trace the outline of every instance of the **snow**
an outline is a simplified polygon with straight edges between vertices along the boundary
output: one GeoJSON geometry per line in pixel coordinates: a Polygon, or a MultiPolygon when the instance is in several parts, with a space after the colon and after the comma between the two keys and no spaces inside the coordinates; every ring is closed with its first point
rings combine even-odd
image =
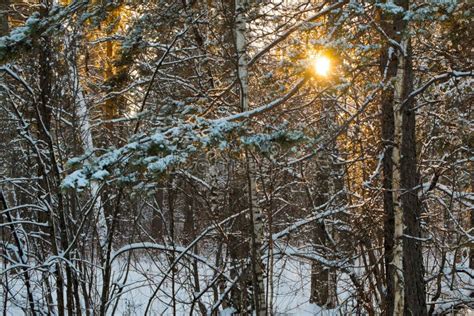
{"type": "Polygon", "coordinates": [[[147,169],[153,172],[163,172],[168,169],[168,168],[177,164],[181,162],[185,162],[185,158],[172,154],[171,154],[157,160],[148,164],[148,165],[147,169]]]}
{"type": "MultiPolygon", "coordinates": [[[[26,200],[31,204],[37,198],[40,206],[25,204],[22,209],[13,207],[2,210],[3,215],[11,212],[19,215],[16,220],[1,224],[2,228],[7,225],[19,226],[12,231],[17,231],[25,241],[26,253],[20,254],[22,247],[20,241],[18,247],[9,243],[9,241],[3,241],[6,266],[11,258],[13,262],[1,274],[11,278],[11,291],[15,296],[7,303],[11,305],[6,313],[17,314],[22,313],[21,309],[14,305],[24,306],[26,301],[25,288],[21,272],[14,271],[19,268],[26,268],[31,272],[34,285],[34,296],[39,309],[43,309],[46,305],[44,291],[44,276],[54,272],[56,262],[76,268],[78,260],[84,260],[84,265],[93,267],[84,274],[91,272],[93,281],[89,284],[97,298],[103,286],[101,278],[103,271],[97,261],[86,262],[86,257],[79,253],[69,262],[64,253],[54,256],[48,254],[34,253],[37,239],[47,240],[43,231],[24,232],[21,226],[37,228],[47,226],[49,223],[36,222],[29,217],[20,217],[27,213],[31,216],[32,210],[51,211],[59,210],[68,216],[67,220],[71,223],[71,236],[75,233],[75,223],[80,222],[82,213],[76,211],[75,204],[79,204],[77,210],[81,211],[89,207],[93,224],[89,225],[84,215],[85,230],[76,234],[88,239],[82,242],[94,244],[93,238],[99,238],[99,243],[103,250],[108,244],[112,247],[112,282],[114,289],[112,293],[110,314],[115,303],[117,308],[115,314],[143,315],[147,305],[151,305],[151,314],[170,314],[170,296],[176,295],[178,301],[177,315],[185,315],[190,313],[189,304],[197,295],[203,294],[202,301],[209,311],[220,302],[219,293],[214,297],[212,291],[207,288],[221,272],[226,282],[223,289],[230,291],[236,278],[229,271],[230,260],[223,265],[215,263],[216,249],[212,242],[221,235],[217,233],[226,228],[223,223],[207,222],[212,224],[197,238],[200,239],[208,233],[213,232],[212,237],[199,244],[199,248],[194,247],[197,243],[189,245],[172,245],[168,239],[161,244],[154,242],[139,242],[143,236],[133,235],[133,244],[126,244],[128,238],[117,238],[114,244],[108,243],[107,224],[102,205],[101,196],[107,198],[107,203],[113,204],[113,195],[102,194],[102,186],[111,184],[119,186],[121,181],[131,183],[126,188],[126,193],[131,188],[132,193],[138,196],[144,192],[150,194],[156,193],[158,178],[163,177],[165,172],[172,170],[187,177],[196,187],[196,194],[207,200],[209,191],[213,192],[215,184],[222,180],[209,180],[208,174],[194,175],[187,165],[195,162],[196,158],[206,157],[207,153],[211,151],[219,153],[230,149],[232,154],[239,155],[236,151],[250,148],[264,154],[271,151],[273,144],[292,145],[297,142],[308,142],[310,146],[298,148],[298,154],[288,154],[294,164],[312,156],[325,146],[316,141],[309,139],[299,129],[291,130],[286,126],[267,126],[269,120],[260,120],[263,116],[271,114],[293,97],[301,94],[302,98],[306,98],[313,88],[305,85],[309,81],[305,78],[298,80],[291,74],[278,82],[271,82],[274,90],[270,92],[273,101],[258,95],[250,108],[244,107],[244,112],[238,113],[237,106],[219,106],[220,109],[204,114],[207,119],[192,115],[204,109],[199,105],[187,105],[194,102],[192,96],[183,101],[170,98],[164,100],[163,104],[180,115],[155,118],[147,122],[142,133],[133,136],[129,143],[120,148],[101,148],[96,150],[93,141],[91,129],[95,130],[103,121],[95,125],[91,123],[90,112],[94,113],[101,99],[95,95],[96,89],[87,88],[84,93],[80,86],[80,82],[91,83],[85,78],[79,78],[79,72],[71,66],[69,78],[73,81],[76,111],[79,118],[82,144],[82,156],[69,159],[65,176],[60,188],[81,191],[85,188],[91,188],[85,193],[74,195],[67,192],[59,192],[55,190],[42,192],[37,189],[43,189],[34,174],[27,180],[31,190],[25,190],[26,200]],[[197,260],[200,276],[197,281],[201,288],[201,294],[188,283],[190,264],[191,260],[197,260]],[[169,278],[170,273],[175,273],[178,286],[175,292],[171,292],[171,286],[169,278]],[[125,278],[126,256],[132,253],[129,276],[125,278]],[[57,208],[58,202],[64,193],[64,208],[57,208]],[[90,203],[81,203],[84,197],[89,198],[90,203]],[[87,235],[94,229],[96,223],[96,234],[87,235]],[[170,258],[169,253],[176,253],[177,257],[170,258]],[[69,203],[76,197],[78,203],[69,203]],[[156,298],[151,298],[156,290],[156,298]],[[311,151],[308,157],[306,150],[311,151]],[[274,96],[281,93],[279,97],[274,96]],[[303,154],[303,158],[298,158],[303,154]]],[[[275,261],[271,267],[275,273],[269,276],[269,283],[275,286],[270,296],[273,300],[273,313],[278,314],[311,315],[318,314],[325,315],[348,314],[354,311],[354,287],[351,283],[351,277],[359,277],[362,283],[371,277],[361,266],[358,249],[352,258],[352,254],[339,258],[328,258],[303,241],[290,240],[289,236],[315,222],[334,219],[334,215],[345,213],[352,215],[350,208],[360,209],[365,206],[375,214],[380,214],[380,202],[382,191],[376,187],[380,181],[379,177],[382,171],[382,154],[377,157],[366,151],[373,161],[378,160],[375,170],[368,160],[366,170],[369,177],[367,181],[357,181],[357,185],[363,184],[365,189],[378,190],[373,200],[364,204],[331,207],[331,201],[319,206],[305,208],[300,212],[292,212],[284,224],[279,223],[267,231],[268,237],[273,243],[274,248],[269,250],[267,244],[259,250],[265,253],[264,260],[272,254],[275,261]],[[325,310],[314,304],[309,304],[311,261],[316,261],[338,269],[338,308],[333,310],[325,310]]],[[[473,286],[472,270],[468,268],[464,254],[460,254],[461,259],[454,256],[447,258],[448,264],[441,269],[441,297],[437,302],[428,302],[436,305],[435,313],[441,313],[450,309],[457,303],[466,301],[473,286]]],[[[339,11],[344,18],[354,13],[353,27],[367,33],[374,31],[370,24],[359,24],[357,14],[365,14],[366,8],[356,1],[350,0],[349,10],[340,9],[345,1],[336,2],[331,5],[324,4],[314,12],[306,11],[307,20],[298,22],[294,22],[293,26],[282,25],[282,29],[275,33],[276,39],[259,51],[251,49],[255,55],[247,64],[252,65],[264,54],[290,37],[293,32],[309,30],[320,26],[321,17],[332,12],[339,11]]],[[[54,26],[62,27],[60,17],[74,12],[74,8],[67,10],[59,7],[50,12],[52,16],[40,19],[39,13],[33,13],[26,21],[24,25],[14,28],[9,35],[0,38],[0,59],[18,44],[27,44],[32,37],[39,37],[54,26]],[[39,29],[36,35],[32,33],[39,29]]],[[[413,20],[446,19],[458,3],[453,0],[439,0],[415,8],[411,11],[407,11],[389,1],[384,4],[378,4],[384,11],[396,14],[404,14],[405,20],[413,20]]],[[[465,192],[456,185],[450,186],[439,182],[434,189],[427,192],[431,183],[421,185],[420,196],[427,199],[440,198],[439,205],[446,206],[446,214],[452,210],[441,198],[455,200],[455,207],[461,207],[470,212],[474,207],[474,198],[472,192],[465,192]]],[[[353,124],[358,115],[366,109],[379,94],[379,90],[384,89],[384,84],[370,82],[368,86],[376,87],[375,91],[370,93],[365,102],[358,96],[364,96],[366,91],[360,95],[357,87],[348,81],[330,89],[347,89],[351,95],[346,101],[344,95],[339,95],[337,103],[353,102],[349,99],[359,100],[355,112],[340,129],[334,139],[351,124],[353,124]]],[[[457,90],[470,82],[458,83],[455,77],[465,77],[472,76],[472,71],[453,70],[436,76],[427,77],[422,72],[420,80],[430,79],[425,82],[418,82],[419,86],[409,97],[415,97],[433,85],[446,80],[445,85],[456,85],[457,90]]],[[[372,50],[379,50],[380,46],[375,45],[361,37],[361,44],[351,43],[339,38],[337,32],[330,36],[309,40],[314,45],[325,44],[329,47],[355,48],[356,52],[365,53],[372,50]]],[[[13,71],[17,66],[2,66],[0,70],[4,70],[14,79],[25,86],[18,91],[18,102],[30,105],[30,100],[22,100],[23,88],[29,91],[33,102],[37,95],[38,86],[34,78],[30,78],[29,69],[19,70],[20,76],[13,71]],[[29,87],[27,81],[35,82],[34,86],[29,87]]],[[[222,97],[215,97],[224,83],[218,79],[215,91],[208,95],[206,91],[195,91],[203,97],[198,101],[204,103],[214,98],[224,105],[228,102],[236,103],[235,85],[222,97]]],[[[70,151],[65,140],[54,139],[55,143],[51,154],[59,159],[61,167],[68,154],[77,150],[70,151]]],[[[266,160],[262,160],[262,169],[258,169],[259,178],[258,189],[262,196],[267,193],[266,160]]],[[[117,210],[123,206],[123,211],[141,210],[143,199],[136,202],[123,199],[117,202],[117,210]]],[[[462,237],[461,243],[473,241],[471,231],[464,231],[463,224],[453,219],[453,223],[458,226],[455,233],[462,237]]],[[[280,80],[282,74],[280,70],[272,68],[272,72],[256,64],[253,70],[258,69],[268,73],[263,76],[272,81],[280,80]]],[[[123,44],[122,49],[129,49],[134,46],[142,30],[138,27],[123,44]]],[[[428,269],[427,278],[435,277],[439,266],[430,261],[427,265],[428,269]]],[[[287,161],[279,160],[275,169],[283,174],[287,172],[287,161]]],[[[219,307],[221,315],[231,315],[236,309],[219,307]]],[[[64,241],[61,234],[57,234],[59,244],[69,243],[69,230],[64,241]]],[[[356,200],[360,197],[348,190],[339,192],[356,200]]],[[[302,162],[300,170],[302,175],[293,177],[298,181],[304,181],[303,169],[307,167],[302,162]]],[[[149,57],[138,61],[156,66],[152,61],[151,56],[160,56],[153,53],[149,57]]],[[[247,213],[246,209],[239,214],[233,214],[233,219],[226,222],[227,227],[234,224],[236,216],[247,213]]],[[[306,45],[305,41],[295,37],[290,44],[306,45]]],[[[62,77],[67,68],[54,73],[54,79],[62,77]]],[[[430,298],[435,291],[433,282],[428,282],[430,298]]],[[[199,28],[207,33],[210,24],[203,23],[199,28]]],[[[206,57],[211,64],[219,55],[217,51],[215,55],[206,57]]],[[[176,203],[177,217],[181,216],[181,203],[176,203]]],[[[436,234],[424,239],[433,242],[438,242],[436,234]]],[[[40,142],[28,135],[24,135],[34,145],[40,142]]],[[[288,52],[288,56],[296,56],[302,52],[294,50],[288,52]]],[[[57,92],[67,94],[68,89],[59,87],[57,92]]],[[[245,38],[240,34],[241,46],[244,50],[245,38]]],[[[129,118],[118,118],[112,122],[125,122],[129,118]]],[[[73,6],[82,3],[86,5],[88,1],[73,1],[73,6]]],[[[444,95],[454,98],[453,89],[444,95]]],[[[78,271],[78,280],[82,281],[83,271],[78,271]]],[[[5,297],[4,287],[0,287],[0,296],[5,297]]],[[[250,96],[262,90],[252,88],[250,96]]],[[[291,187],[285,193],[296,196],[291,187]]],[[[342,220],[338,223],[338,228],[346,228],[342,220]]],[[[463,123],[467,125],[472,122],[465,116],[463,123]]],[[[211,75],[219,78],[219,68],[211,75]]],[[[66,111],[72,106],[68,96],[66,111]]],[[[87,39],[87,34],[82,34],[78,28],[78,35],[87,39]]],[[[146,235],[148,227],[139,227],[146,235]]],[[[346,30],[344,25],[337,24],[340,30],[346,30]]],[[[213,48],[218,47],[216,43],[207,43],[213,48]]],[[[211,176],[220,173],[211,169],[211,176]]],[[[55,279],[51,275],[50,280],[54,287],[55,279]]],[[[210,167],[218,169],[219,162],[210,167]]],[[[173,56],[172,60],[179,60],[180,56],[173,56]]],[[[299,207],[299,200],[294,205],[295,209],[299,207]]],[[[425,71],[428,75],[431,68],[427,67],[425,71]]],[[[291,146],[290,151],[296,152],[296,148],[291,146]]],[[[350,164],[347,160],[340,163],[346,165],[350,164]]],[[[448,239],[446,245],[451,248],[451,243],[448,239]]],[[[143,214],[139,213],[136,222],[140,219],[143,214]]],[[[189,81],[201,81],[193,77],[189,81]]],[[[293,201],[281,201],[291,205],[293,201]]],[[[72,133],[66,132],[67,140],[72,133]]],[[[84,13],[82,17],[94,16],[84,13]]],[[[195,68],[198,75],[202,69],[195,68]]],[[[240,77],[249,77],[247,72],[240,77]]],[[[157,95],[166,94],[166,89],[157,95]]],[[[6,182],[13,183],[13,180],[5,179],[6,182]]],[[[149,31],[143,30],[143,37],[149,31]]],[[[391,47],[389,55],[395,52],[391,47]]],[[[114,186],[109,192],[116,192],[114,186]]],[[[180,217],[177,226],[182,225],[180,217]]],[[[59,130],[62,125],[58,125],[55,130],[59,130]]],[[[448,177],[448,169],[445,173],[444,177],[448,177]]],[[[277,173],[274,177],[284,177],[277,173]]],[[[291,104],[301,105],[299,101],[291,104]]],[[[381,246],[378,241],[374,247],[381,246]]],[[[17,189],[23,189],[20,183],[17,189]]],[[[227,260],[224,254],[221,260],[227,260]]],[[[167,67],[174,67],[171,62],[167,67]]],[[[187,77],[181,84],[186,84],[187,77]]],[[[341,112],[341,119],[346,115],[341,112]]],[[[140,88],[136,90],[139,97],[140,88]]],[[[379,252],[378,259],[383,258],[379,252]]],[[[45,182],[54,185],[50,180],[45,182]]],[[[285,183],[285,179],[277,179],[285,183]]],[[[239,60],[245,62],[245,57],[239,60]]],[[[159,85],[153,88],[161,89],[159,85]]],[[[321,99],[324,105],[324,95],[321,99]]],[[[444,240],[439,245],[444,246],[444,240]]],[[[465,250],[459,247],[461,253],[465,250]]],[[[427,250],[433,249],[428,245],[427,250]]],[[[295,116],[291,120],[298,120],[295,116]]],[[[207,217],[202,216],[205,222],[207,217]]],[[[51,32],[53,37],[57,34],[51,32]]],[[[81,57],[78,63],[82,63],[81,57]]],[[[374,113],[374,119],[378,114],[374,113]]],[[[41,158],[41,152],[37,157],[41,158]]],[[[52,217],[54,223],[56,217],[52,217]]],[[[460,116],[457,122],[461,121],[460,116]]],[[[59,174],[64,174],[61,170],[59,174]]],[[[71,244],[71,248],[76,246],[71,244]]]]}
{"type": "Polygon", "coordinates": [[[91,177],[92,180],[102,180],[109,175],[109,172],[105,170],[99,170],[95,172],[94,172],[91,177]]]}
{"type": "Polygon", "coordinates": [[[39,23],[40,21],[40,13],[38,12],[33,12],[30,17],[29,16],[25,23],[26,26],[31,26],[39,23]]]}
{"type": "Polygon", "coordinates": [[[71,167],[80,163],[84,160],[82,157],[74,157],[70,159],[69,159],[66,164],[66,166],[71,167]]]}
{"type": "MultiPolygon", "coordinates": [[[[111,148],[104,154],[98,157],[90,156],[94,149],[92,142],[86,141],[85,152],[83,156],[73,158],[68,161],[67,167],[76,167],[82,163],[82,168],[71,172],[64,178],[62,187],[69,189],[81,189],[89,185],[91,181],[124,180],[129,183],[138,177],[135,170],[132,175],[123,172],[130,164],[142,167],[143,173],[153,179],[159,174],[191,161],[193,154],[212,148],[224,151],[237,142],[250,146],[264,153],[268,152],[274,143],[292,144],[309,141],[302,131],[289,129],[285,124],[273,127],[268,126],[272,133],[256,133],[238,138],[230,139],[234,132],[242,132],[245,126],[243,122],[232,121],[241,117],[239,113],[222,119],[207,120],[202,118],[196,118],[196,122],[190,123],[178,122],[175,126],[165,129],[156,128],[147,135],[142,134],[133,136],[129,143],[117,149],[111,148]]],[[[290,97],[303,82],[301,82],[285,96],[273,103],[260,107],[260,111],[275,106],[284,99],[290,97]]],[[[90,139],[90,132],[84,131],[85,138],[90,139]]],[[[88,113],[83,109],[80,113],[88,113]]]]}
{"type": "Polygon", "coordinates": [[[86,176],[83,172],[82,170],[76,170],[70,174],[65,177],[62,182],[61,187],[64,189],[68,189],[75,188],[79,190],[82,188],[86,187],[89,183],[86,176]]]}
{"type": "MultiPolygon", "coordinates": [[[[314,304],[309,304],[309,297],[310,285],[309,280],[311,265],[301,260],[280,259],[275,261],[274,280],[274,315],[300,315],[304,316],[317,315],[340,315],[341,310],[324,310],[314,304]]],[[[143,315],[157,282],[162,278],[162,267],[161,260],[152,260],[142,257],[139,261],[132,262],[131,268],[127,281],[119,271],[123,271],[126,261],[121,259],[114,263],[114,282],[123,289],[117,306],[116,315],[143,315]]],[[[166,315],[171,313],[169,296],[171,288],[169,279],[164,284],[160,293],[151,305],[150,315],[166,315]]],[[[189,305],[183,304],[190,302],[195,294],[186,290],[184,286],[177,286],[177,315],[189,315],[189,305]]],[[[212,271],[200,265],[203,287],[205,283],[204,279],[210,279],[213,275],[212,271]]],[[[202,296],[202,301],[210,310],[212,299],[211,291],[202,296]]],[[[219,310],[219,315],[231,315],[233,307],[219,310]]],[[[193,315],[199,315],[195,308],[193,315]]],[[[161,259],[166,262],[166,258],[160,255],[161,259]]],[[[178,277],[179,282],[184,281],[178,277]]]]}
{"type": "Polygon", "coordinates": [[[234,313],[238,311],[236,309],[232,307],[229,307],[224,309],[218,314],[221,316],[233,316],[233,312],[234,313]]]}
{"type": "Polygon", "coordinates": [[[32,35],[40,35],[46,32],[53,26],[62,20],[75,12],[87,4],[88,0],[77,0],[64,7],[57,6],[53,6],[47,17],[40,18],[39,12],[33,12],[30,17],[26,20],[24,26],[20,26],[16,27],[7,35],[0,37],[0,61],[2,61],[13,51],[15,51],[20,44],[27,43],[32,35]]]}
{"type": "Polygon", "coordinates": [[[163,134],[161,133],[157,133],[153,134],[150,138],[152,142],[157,144],[161,144],[165,142],[165,138],[163,134]]]}
{"type": "Polygon", "coordinates": [[[403,13],[405,11],[403,8],[403,7],[396,5],[394,2],[390,1],[386,1],[388,2],[381,3],[377,3],[377,6],[388,13],[395,14],[403,13]]]}

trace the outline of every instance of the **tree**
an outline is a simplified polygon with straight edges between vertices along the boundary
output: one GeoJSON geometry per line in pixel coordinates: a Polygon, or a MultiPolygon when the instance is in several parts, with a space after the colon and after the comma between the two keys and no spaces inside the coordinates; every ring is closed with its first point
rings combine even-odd
{"type": "Polygon", "coordinates": [[[105,2],[96,1],[20,2],[0,1],[0,166],[2,271],[0,281],[4,311],[16,314],[228,314],[319,313],[325,310],[341,314],[439,314],[466,309],[472,302],[472,137],[472,52],[466,43],[471,38],[472,6],[468,2],[382,1],[213,1],[105,2]]]}

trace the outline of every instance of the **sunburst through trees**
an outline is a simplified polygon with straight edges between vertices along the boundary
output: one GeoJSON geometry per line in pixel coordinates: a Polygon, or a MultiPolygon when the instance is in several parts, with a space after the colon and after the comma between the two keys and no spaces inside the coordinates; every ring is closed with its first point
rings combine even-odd
{"type": "Polygon", "coordinates": [[[0,0],[0,191],[1,237],[0,302],[5,315],[327,315],[399,315],[468,314],[474,310],[473,184],[473,4],[469,1],[325,1],[249,1],[85,1],[0,0]]]}

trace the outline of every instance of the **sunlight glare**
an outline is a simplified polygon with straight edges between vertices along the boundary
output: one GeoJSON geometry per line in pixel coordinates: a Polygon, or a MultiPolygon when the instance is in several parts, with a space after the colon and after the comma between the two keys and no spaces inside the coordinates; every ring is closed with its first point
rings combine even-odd
{"type": "Polygon", "coordinates": [[[316,73],[321,76],[327,76],[329,72],[331,63],[329,58],[323,55],[320,55],[313,58],[313,67],[316,73]]]}

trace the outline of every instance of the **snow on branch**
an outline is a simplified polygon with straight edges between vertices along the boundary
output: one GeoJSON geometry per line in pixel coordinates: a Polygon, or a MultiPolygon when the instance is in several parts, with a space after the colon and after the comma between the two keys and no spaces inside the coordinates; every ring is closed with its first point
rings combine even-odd
{"type": "MultiPolygon", "coordinates": [[[[196,153],[203,152],[212,148],[223,150],[230,148],[233,143],[235,148],[252,147],[263,152],[270,148],[272,143],[295,143],[305,140],[304,133],[290,130],[284,126],[280,126],[270,133],[256,133],[249,136],[235,137],[241,134],[245,135],[244,123],[231,121],[266,111],[280,104],[292,96],[298,90],[296,86],[292,91],[283,97],[257,109],[222,119],[208,120],[196,117],[194,122],[176,122],[174,126],[167,129],[156,129],[149,137],[142,134],[136,136],[126,145],[120,148],[111,150],[91,162],[86,155],[71,159],[68,163],[68,167],[80,166],[77,170],[72,171],[62,180],[62,189],[73,189],[81,190],[90,185],[92,181],[104,181],[112,179],[127,183],[134,183],[143,179],[143,175],[149,179],[153,179],[163,174],[171,168],[179,167],[189,162],[196,153]]],[[[304,79],[299,83],[303,84],[304,79]]]]}
{"type": "Polygon", "coordinates": [[[318,19],[330,13],[335,10],[339,9],[349,2],[348,0],[342,0],[344,1],[339,1],[322,9],[305,20],[298,23],[292,27],[288,29],[285,33],[273,41],[265,47],[254,56],[252,58],[247,65],[251,66],[261,57],[277,45],[289,37],[293,33],[309,23],[309,22],[313,22],[318,19]]]}
{"type": "Polygon", "coordinates": [[[75,0],[70,5],[63,7],[55,7],[50,11],[48,16],[42,18],[38,12],[34,12],[26,21],[24,25],[15,28],[7,35],[0,38],[0,64],[6,63],[11,57],[22,49],[30,46],[32,40],[46,34],[57,25],[63,21],[63,20],[87,5],[89,1],[85,0],[75,0]]]}
{"type": "Polygon", "coordinates": [[[408,96],[403,103],[404,106],[407,103],[412,99],[421,94],[433,84],[438,82],[442,82],[448,80],[452,78],[468,77],[472,77],[474,76],[474,72],[472,71],[451,71],[436,76],[430,79],[426,82],[416,89],[413,90],[408,96]]]}
{"type": "Polygon", "coordinates": [[[232,121],[243,119],[250,118],[256,115],[266,112],[275,108],[284,103],[299,91],[302,86],[306,83],[307,79],[303,78],[298,81],[287,94],[269,103],[247,111],[238,113],[233,115],[215,120],[215,122],[232,121]]]}

